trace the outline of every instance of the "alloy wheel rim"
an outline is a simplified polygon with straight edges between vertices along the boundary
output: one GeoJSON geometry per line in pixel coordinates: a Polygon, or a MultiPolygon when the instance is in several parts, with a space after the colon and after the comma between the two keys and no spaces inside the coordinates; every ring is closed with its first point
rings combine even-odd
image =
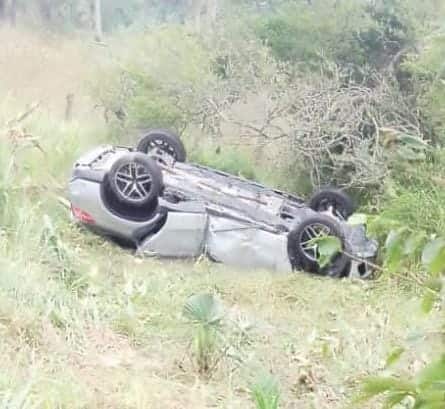
{"type": "Polygon", "coordinates": [[[325,200],[320,203],[320,204],[317,211],[321,211],[329,213],[332,216],[342,221],[346,220],[345,219],[344,213],[344,209],[340,206],[335,201],[325,200]]]}
{"type": "Polygon", "coordinates": [[[145,167],[135,162],[131,162],[123,165],[119,168],[115,175],[115,185],[123,197],[128,201],[136,203],[144,201],[149,197],[152,187],[152,178],[145,167]]]}
{"type": "Polygon", "coordinates": [[[323,224],[319,223],[315,223],[309,225],[304,228],[300,238],[299,244],[303,252],[308,259],[314,262],[317,262],[319,257],[318,250],[318,244],[313,241],[319,238],[325,237],[331,234],[331,229],[327,226],[323,224]]]}
{"type": "Polygon", "coordinates": [[[149,145],[149,152],[152,151],[157,152],[155,153],[161,156],[163,155],[161,154],[167,154],[171,156],[176,160],[177,156],[175,151],[173,147],[167,142],[161,139],[156,139],[152,141],[151,141],[149,145]]]}

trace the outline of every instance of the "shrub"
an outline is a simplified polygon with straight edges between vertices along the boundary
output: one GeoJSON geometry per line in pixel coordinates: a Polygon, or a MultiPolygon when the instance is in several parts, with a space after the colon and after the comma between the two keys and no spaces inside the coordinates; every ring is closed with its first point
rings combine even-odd
{"type": "Polygon", "coordinates": [[[355,13],[361,9],[356,6],[351,7],[352,3],[348,2],[342,2],[342,6],[335,8],[333,2],[326,4],[309,6],[301,3],[290,3],[279,9],[275,14],[267,15],[258,21],[256,29],[259,36],[272,50],[276,57],[283,60],[312,65],[326,57],[330,58],[334,56],[339,47],[348,47],[353,48],[356,41],[353,36],[355,26],[350,23],[360,25],[362,19],[351,19],[343,26],[336,23],[341,20],[346,10],[350,13],[355,13]],[[344,40],[343,44],[335,43],[340,38],[344,40]],[[333,13],[338,16],[338,20],[332,18],[333,13]]]}
{"type": "Polygon", "coordinates": [[[434,34],[427,39],[424,47],[419,54],[412,55],[404,62],[403,67],[412,78],[413,84],[419,96],[419,106],[422,110],[425,117],[426,125],[433,140],[442,144],[445,142],[445,124],[443,119],[445,111],[445,72],[443,66],[443,60],[445,56],[445,37],[441,34],[434,34]]]}
{"type": "Polygon", "coordinates": [[[399,161],[393,168],[391,172],[392,177],[387,179],[383,195],[377,207],[378,216],[372,227],[377,234],[385,234],[389,229],[405,227],[415,232],[424,232],[429,235],[436,234],[442,234],[445,229],[445,213],[442,205],[445,199],[445,151],[436,149],[429,158],[413,166],[408,163],[399,161]]]}
{"type": "Polygon", "coordinates": [[[187,125],[191,117],[195,114],[196,100],[212,78],[210,70],[210,59],[209,55],[199,38],[178,26],[155,27],[155,28],[137,36],[133,34],[131,40],[120,46],[115,44],[116,49],[120,50],[117,59],[117,65],[113,60],[111,70],[108,66],[108,75],[98,74],[98,83],[93,85],[93,91],[107,113],[112,113],[128,127],[163,127],[181,129],[187,125]]]}
{"type": "MultiPolygon", "coordinates": [[[[363,383],[359,396],[355,403],[370,400],[378,396],[383,397],[384,401],[383,408],[399,407],[401,403],[411,408],[442,408],[444,402],[445,358],[443,353],[440,358],[426,365],[423,370],[411,377],[397,375],[368,377],[363,383]]],[[[424,284],[425,294],[422,304],[423,312],[430,312],[440,297],[443,286],[443,276],[445,269],[445,239],[441,238],[428,242],[425,247],[422,243],[422,264],[430,275],[430,279],[424,284]]],[[[409,253],[404,252],[409,246],[412,237],[416,237],[416,232],[406,235],[407,230],[403,230],[389,236],[387,243],[387,262],[398,265],[409,253]]],[[[387,367],[399,359],[404,350],[399,347],[387,357],[387,367]]]]}
{"type": "Polygon", "coordinates": [[[367,5],[363,2],[351,1],[330,1],[311,4],[290,2],[278,9],[275,13],[259,18],[256,24],[257,35],[270,47],[276,57],[281,60],[294,62],[318,69],[319,62],[329,58],[345,68],[352,66],[356,73],[361,71],[367,67],[378,67],[389,64],[386,56],[395,55],[404,45],[407,40],[409,28],[404,21],[406,14],[405,10],[395,1],[379,1],[367,5]]]}
{"type": "Polygon", "coordinates": [[[445,363],[445,355],[436,362],[430,364],[413,379],[390,377],[379,377],[369,378],[364,384],[362,390],[362,397],[357,401],[364,401],[375,397],[381,395],[385,398],[384,408],[389,408],[400,407],[399,405],[405,403],[413,408],[439,408],[443,407],[444,397],[445,363]]]}
{"type": "Polygon", "coordinates": [[[188,158],[192,160],[204,165],[241,177],[253,180],[259,180],[259,171],[256,170],[251,158],[250,158],[248,154],[234,148],[229,147],[217,148],[206,146],[204,149],[194,150],[188,158]]]}

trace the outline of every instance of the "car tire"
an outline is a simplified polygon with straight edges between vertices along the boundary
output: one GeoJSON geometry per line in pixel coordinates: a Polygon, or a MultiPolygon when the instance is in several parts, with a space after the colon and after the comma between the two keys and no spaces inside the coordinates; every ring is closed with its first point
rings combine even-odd
{"type": "Polygon", "coordinates": [[[126,154],[117,160],[112,166],[107,176],[109,188],[116,201],[128,208],[132,208],[137,209],[151,207],[163,190],[163,182],[162,173],[158,165],[154,160],[139,152],[126,154]]]}
{"type": "Polygon", "coordinates": [[[156,149],[158,149],[171,156],[178,162],[185,162],[186,158],[186,153],[185,148],[179,136],[167,130],[161,129],[153,129],[146,132],[139,141],[136,147],[137,151],[148,154],[156,149]]]}
{"type": "Polygon", "coordinates": [[[306,219],[296,226],[288,235],[288,253],[293,270],[303,270],[312,273],[334,277],[342,277],[347,274],[351,263],[349,258],[344,252],[349,252],[349,247],[346,241],[341,227],[336,221],[329,217],[320,215],[306,219]],[[312,249],[305,248],[303,244],[315,236],[312,231],[322,234],[334,236],[340,239],[342,246],[342,252],[337,255],[326,267],[321,268],[317,260],[316,248],[312,249]]]}
{"type": "Polygon", "coordinates": [[[337,218],[347,220],[353,213],[355,209],[352,199],[344,191],[337,189],[323,189],[313,195],[308,204],[311,209],[318,212],[330,212],[337,218]]]}

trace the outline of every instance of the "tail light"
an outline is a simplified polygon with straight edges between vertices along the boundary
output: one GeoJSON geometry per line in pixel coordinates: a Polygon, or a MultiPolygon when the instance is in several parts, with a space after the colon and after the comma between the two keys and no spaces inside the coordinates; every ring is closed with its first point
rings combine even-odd
{"type": "Polygon", "coordinates": [[[72,205],[71,207],[72,213],[74,217],[75,218],[81,222],[85,224],[95,224],[95,221],[93,217],[88,213],[79,208],[72,205]]]}

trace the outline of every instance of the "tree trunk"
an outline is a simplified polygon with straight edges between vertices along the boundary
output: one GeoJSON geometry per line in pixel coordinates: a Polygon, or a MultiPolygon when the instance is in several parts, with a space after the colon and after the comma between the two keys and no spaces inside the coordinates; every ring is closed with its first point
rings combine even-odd
{"type": "Polygon", "coordinates": [[[74,94],[70,93],[66,95],[66,100],[65,117],[65,121],[71,121],[73,112],[74,96],[74,94]]]}
{"type": "Polygon", "coordinates": [[[47,0],[40,0],[39,3],[40,14],[45,22],[50,22],[52,17],[50,2],[47,0]]]}
{"type": "Polygon", "coordinates": [[[94,0],[94,18],[95,32],[95,36],[97,41],[101,42],[103,37],[102,19],[102,15],[101,0],[94,0]]]}
{"type": "Polygon", "coordinates": [[[6,7],[5,9],[6,3],[5,5],[6,0],[0,0],[0,22],[4,20],[5,18],[5,13],[6,7]]]}
{"type": "Polygon", "coordinates": [[[17,0],[10,0],[9,16],[10,22],[11,25],[14,26],[16,25],[17,7],[17,0]]]}
{"type": "Polygon", "coordinates": [[[200,32],[201,28],[201,15],[202,13],[205,0],[188,0],[187,5],[187,13],[189,17],[189,19],[192,23],[194,27],[195,31],[200,32]]]}
{"type": "Polygon", "coordinates": [[[207,3],[207,13],[210,25],[213,26],[215,23],[217,18],[218,10],[218,0],[208,0],[207,3]]]}

